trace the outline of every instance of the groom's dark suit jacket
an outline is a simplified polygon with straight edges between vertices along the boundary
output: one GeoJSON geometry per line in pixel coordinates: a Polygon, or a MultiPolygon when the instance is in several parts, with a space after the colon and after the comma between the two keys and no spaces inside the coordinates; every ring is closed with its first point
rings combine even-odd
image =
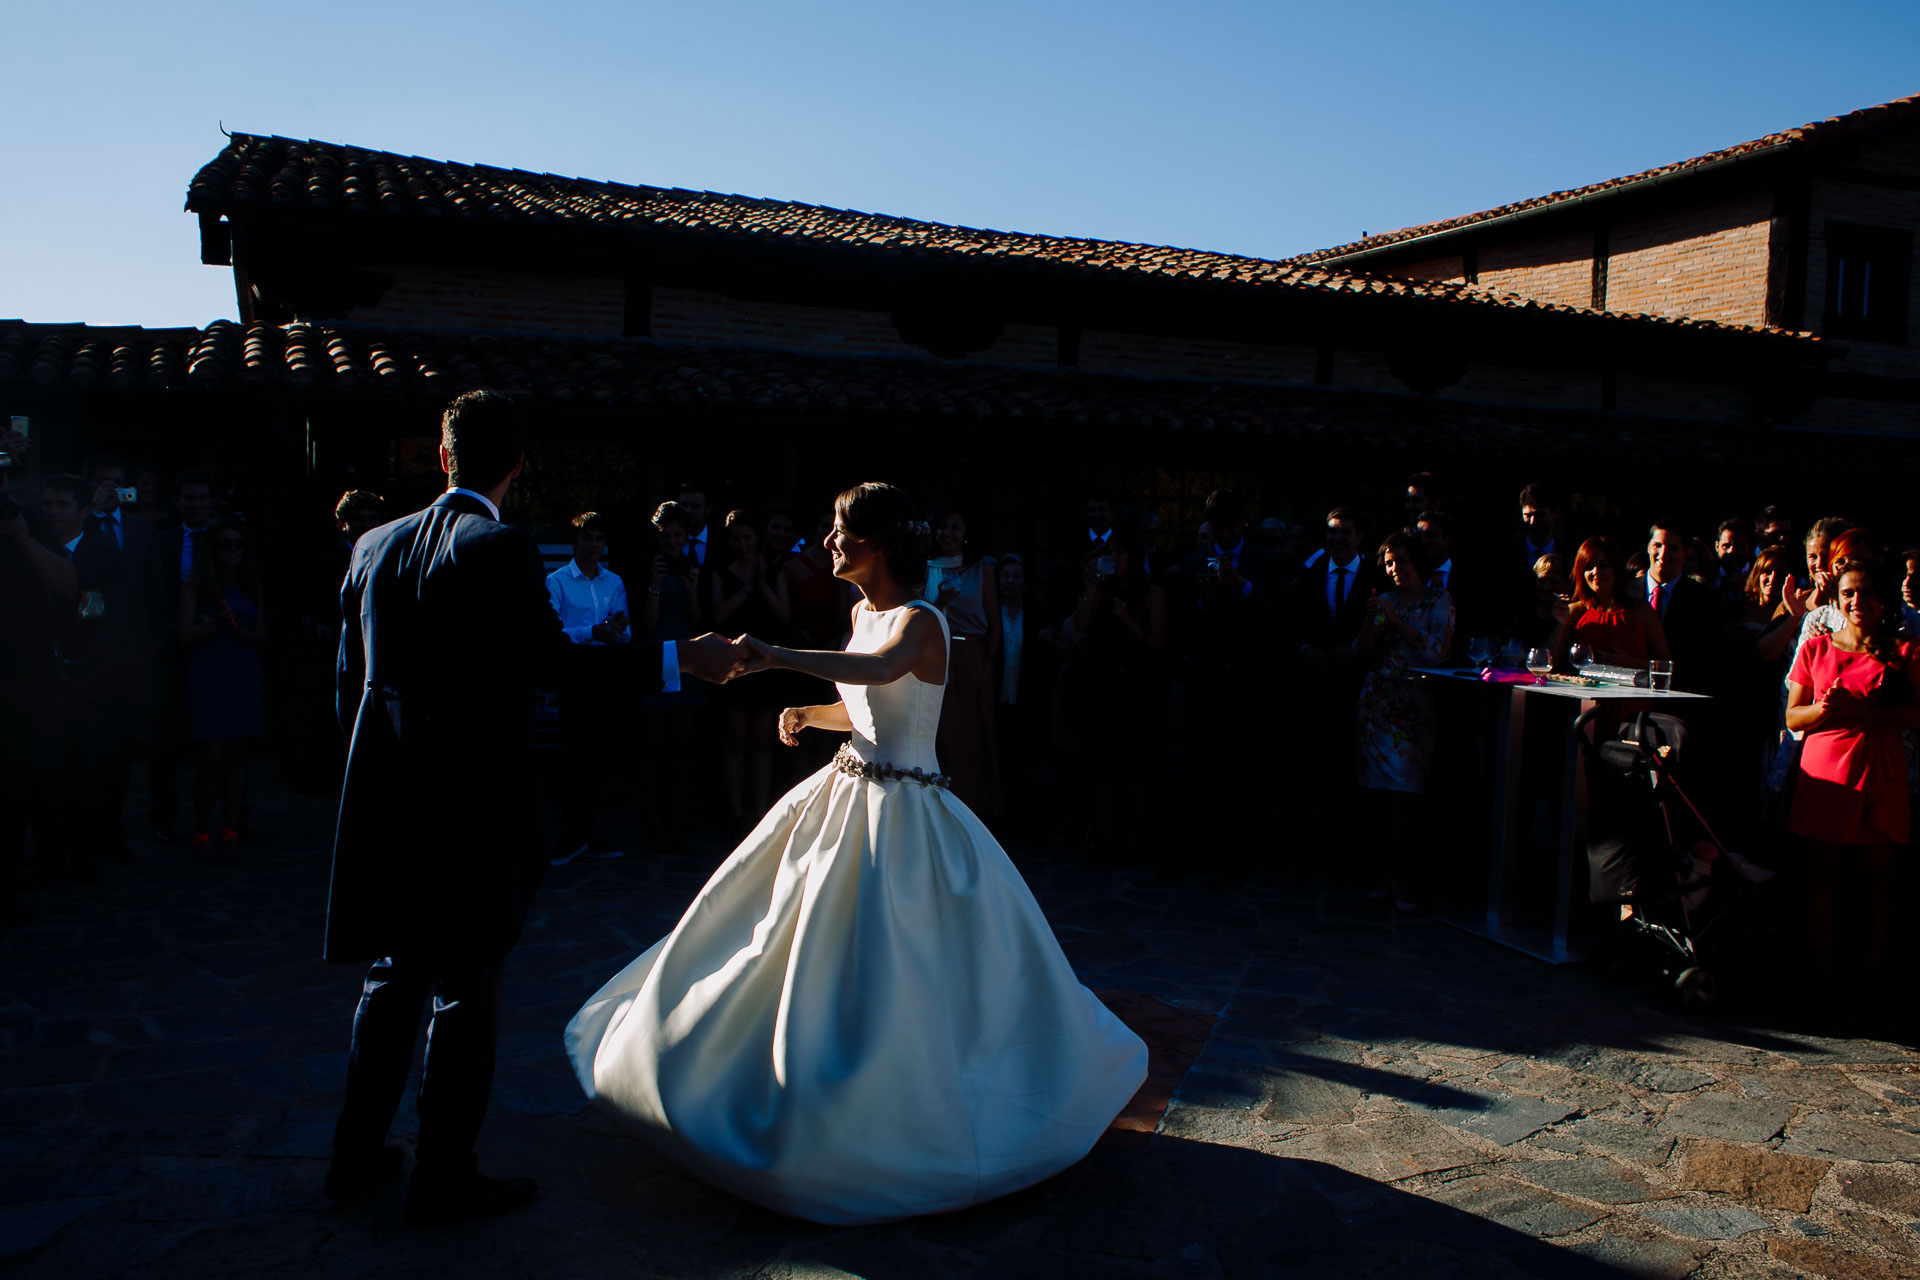
{"type": "Polygon", "coordinates": [[[537,545],[525,532],[493,520],[478,500],[448,492],[425,509],[365,534],[354,550],[342,591],[343,630],[337,672],[337,711],[350,745],[337,826],[325,943],[325,958],[346,963],[397,955],[482,961],[504,954],[518,938],[527,906],[546,868],[548,852],[531,744],[536,687],[560,690],[582,683],[645,694],[661,686],[660,645],[572,646],[550,605],[537,545]]]}

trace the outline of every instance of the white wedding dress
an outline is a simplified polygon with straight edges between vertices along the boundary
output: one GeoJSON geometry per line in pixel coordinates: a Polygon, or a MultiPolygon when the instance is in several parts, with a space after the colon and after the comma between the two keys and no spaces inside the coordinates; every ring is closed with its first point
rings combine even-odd
{"type": "MultiPolygon", "coordinates": [[[[670,1159],[711,1183],[777,1211],[830,1224],[864,1223],[964,1208],[1036,1183],[1080,1160],[1145,1079],[1147,1047],[1078,982],[1029,889],[987,828],[946,789],[907,778],[872,780],[829,765],[784,796],[716,872],[671,933],[614,976],[571,1020],[564,1040],[584,1090],[615,1111],[670,1159]]],[[[934,743],[943,690],[909,674],[886,686],[840,686],[859,760],[937,774],[934,743]]],[[[896,613],[859,610],[849,651],[874,652],[896,613]]]]}

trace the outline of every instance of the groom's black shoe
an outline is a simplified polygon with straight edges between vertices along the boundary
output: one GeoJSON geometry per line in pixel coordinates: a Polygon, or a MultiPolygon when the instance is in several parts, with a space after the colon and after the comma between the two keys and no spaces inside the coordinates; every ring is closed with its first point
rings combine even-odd
{"type": "Polygon", "coordinates": [[[343,1161],[337,1155],[327,1174],[323,1186],[323,1192],[328,1198],[338,1201],[356,1200],[372,1193],[399,1173],[403,1167],[405,1158],[402,1147],[390,1145],[382,1148],[373,1156],[364,1159],[343,1161]]]}
{"type": "Polygon", "coordinates": [[[406,1225],[414,1229],[449,1224],[473,1218],[498,1215],[531,1203],[537,1196],[537,1185],[532,1178],[492,1179],[468,1168],[457,1173],[425,1176],[416,1168],[406,1200],[406,1225]]]}

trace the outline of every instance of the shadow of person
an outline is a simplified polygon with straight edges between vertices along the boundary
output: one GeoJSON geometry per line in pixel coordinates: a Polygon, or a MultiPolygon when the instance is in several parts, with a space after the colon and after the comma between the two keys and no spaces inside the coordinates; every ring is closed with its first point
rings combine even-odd
{"type": "Polygon", "coordinates": [[[1690,1269],[1695,1255],[1682,1243],[1605,1235],[1565,1248],[1551,1238],[1585,1230],[1605,1213],[1495,1175],[1470,1175],[1432,1199],[1324,1163],[1163,1135],[1142,1143],[1105,1142],[1080,1164],[1033,1188],[963,1212],[830,1233],[762,1211],[744,1213],[737,1226],[747,1235],[790,1233],[786,1258],[829,1266],[868,1280],[921,1280],[929,1274],[949,1274],[963,1258],[974,1274],[1005,1280],[1043,1280],[1140,1274],[1245,1277],[1249,1280],[1320,1277],[1478,1277],[1519,1272],[1558,1280],[1583,1280],[1690,1269]]]}

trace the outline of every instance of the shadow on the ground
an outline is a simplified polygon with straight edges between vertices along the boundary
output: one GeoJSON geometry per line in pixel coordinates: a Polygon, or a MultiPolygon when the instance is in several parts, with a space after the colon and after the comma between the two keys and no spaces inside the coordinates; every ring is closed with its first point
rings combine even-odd
{"type": "Polygon", "coordinates": [[[870,1280],[918,1280],[959,1263],[971,1263],[977,1274],[1010,1280],[1066,1280],[1151,1274],[1236,1277],[1481,1277],[1513,1265],[1538,1276],[1580,1280],[1629,1274],[1612,1264],[1638,1249],[1635,1262],[1645,1265],[1649,1247],[1684,1255],[1684,1247],[1606,1237],[1568,1249],[1543,1242],[1535,1236],[1579,1230],[1596,1217],[1571,1204],[1515,1195],[1504,1204],[1516,1220],[1503,1224],[1500,1179],[1474,1179],[1473,1211],[1393,1188],[1326,1164],[1164,1136],[1147,1144],[1104,1146],[1066,1173],[1027,1191],[959,1213],[861,1229],[823,1229],[750,1208],[734,1226],[737,1236],[786,1238],[779,1254],[790,1261],[822,1263],[870,1280]]]}

